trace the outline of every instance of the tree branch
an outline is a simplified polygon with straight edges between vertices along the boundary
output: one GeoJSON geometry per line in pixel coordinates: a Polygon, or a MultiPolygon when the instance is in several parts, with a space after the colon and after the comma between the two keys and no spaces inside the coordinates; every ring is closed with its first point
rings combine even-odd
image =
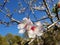
{"type": "Polygon", "coordinates": [[[12,22],[16,22],[18,24],[21,22],[13,18],[11,14],[7,14],[2,10],[0,9],[1,12],[8,17],[11,21],[12,22]]]}
{"type": "Polygon", "coordinates": [[[53,23],[53,21],[50,10],[46,2],[46,0],[43,0],[43,2],[47,10],[46,11],[46,12],[52,23],[53,23]]]}

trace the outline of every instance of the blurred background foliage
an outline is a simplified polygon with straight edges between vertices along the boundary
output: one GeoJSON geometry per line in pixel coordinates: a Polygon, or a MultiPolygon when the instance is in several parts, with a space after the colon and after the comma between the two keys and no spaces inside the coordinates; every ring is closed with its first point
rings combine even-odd
{"type": "MultiPolygon", "coordinates": [[[[42,38],[37,38],[29,45],[60,45],[60,29],[54,30],[53,26],[52,29],[51,27],[48,31],[44,32],[44,34],[40,37],[42,38]]],[[[31,39],[26,39],[19,37],[21,36],[13,35],[9,33],[10,34],[8,34],[4,36],[0,35],[0,45],[27,45],[27,44],[31,39]],[[26,40],[30,40],[28,41],[26,40]]]]}

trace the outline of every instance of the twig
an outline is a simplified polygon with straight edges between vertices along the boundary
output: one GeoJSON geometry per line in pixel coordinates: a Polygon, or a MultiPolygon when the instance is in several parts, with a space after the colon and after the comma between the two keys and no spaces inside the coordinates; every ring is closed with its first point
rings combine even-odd
{"type": "Polygon", "coordinates": [[[56,11],[56,16],[59,21],[58,10],[57,3],[55,7],[56,11]]]}
{"type": "Polygon", "coordinates": [[[53,21],[50,10],[46,2],[46,0],[43,0],[43,2],[47,10],[46,11],[46,12],[52,23],[53,23],[53,21]]]}
{"type": "Polygon", "coordinates": [[[32,39],[31,40],[28,44],[30,44],[36,39],[34,38],[32,39]]]}
{"type": "Polygon", "coordinates": [[[59,20],[55,22],[46,28],[49,29],[50,28],[60,21],[60,20],[59,20]]]}
{"type": "Polygon", "coordinates": [[[12,17],[10,13],[10,15],[5,13],[4,11],[0,9],[1,12],[9,18],[12,22],[16,22],[18,24],[21,22],[17,20],[12,17]]]}

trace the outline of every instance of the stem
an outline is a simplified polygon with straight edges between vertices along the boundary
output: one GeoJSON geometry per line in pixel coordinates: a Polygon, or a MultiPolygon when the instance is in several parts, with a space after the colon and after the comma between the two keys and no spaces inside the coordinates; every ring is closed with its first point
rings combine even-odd
{"type": "Polygon", "coordinates": [[[59,21],[58,10],[57,3],[55,8],[56,10],[56,16],[59,21]]]}
{"type": "Polygon", "coordinates": [[[50,10],[46,2],[46,0],[43,0],[43,2],[47,10],[46,11],[46,12],[52,23],[53,23],[53,21],[50,10]]]}

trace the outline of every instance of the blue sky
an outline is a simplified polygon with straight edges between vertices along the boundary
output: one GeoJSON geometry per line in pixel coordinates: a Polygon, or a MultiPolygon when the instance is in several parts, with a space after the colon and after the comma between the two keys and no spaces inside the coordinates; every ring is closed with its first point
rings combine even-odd
{"type": "MultiPolygon", "coordinates": [[[[16,19],[21,21],[23,18],[26,17],[28,13],[30,13],[30,18],[31,18],[31,20],[35,21],[35,19],[32,13],[29,11],[29,9],[26,10],[25,13],[19,14],[18,12],[14,12],[14,9],[16,9],[19,10],[20,7],[18,6],[18,0],[9,0],[9,2],[8,3],[6,3],[5,7],[7,7],[10,10],[11,13],[13,13],[13,16],[16,19]]],[[[21,37],[22,35],[18,33],[17,25],[16,24],[13,24],[13,25],[12,24],[9,27],[6,27],[5,25],[2,24],[0,24],[0,34],[3,35],[3,36],[9,33],[15,34],[14,35],[20,35],[21,37]]],[[[41,18],[42,16],[45,16],[45,15],[47,16],[46,13],[42,11],[35,11],[35,14],[38,19],[41,18]]],[[[6,18],[4,17],[5,15],[3,13],[0,12],[0,20],[3,20],[7,22],[9,22],[9,18],[6,18]]],[[[19,0],[21,4],[22,3],[23,7],[27,7],[28,5],[23,0],[19,0]]],[[[4,0],[0,0],[0,4],[3,4],[4,0]]],[[[42,2],[42,0],[38,0],[36,4],[39,5],[38,2],[42,2]]],[[[50,22],[49,19],[44,20],[40,22],[44,22],[44,21],[47,21],[48,22],[48,21],[50,22]]],[[[7,13],[6,10],[3,8],[3,10],[6,13],[7,13]]],[[[55,0],[54,3],[56,3],[58,0],[55,0]]],[[[53,6],[50,6],[50,8],[53,6]]],[[[52,5],[52,4],[51,4],[52,5]]]]}

